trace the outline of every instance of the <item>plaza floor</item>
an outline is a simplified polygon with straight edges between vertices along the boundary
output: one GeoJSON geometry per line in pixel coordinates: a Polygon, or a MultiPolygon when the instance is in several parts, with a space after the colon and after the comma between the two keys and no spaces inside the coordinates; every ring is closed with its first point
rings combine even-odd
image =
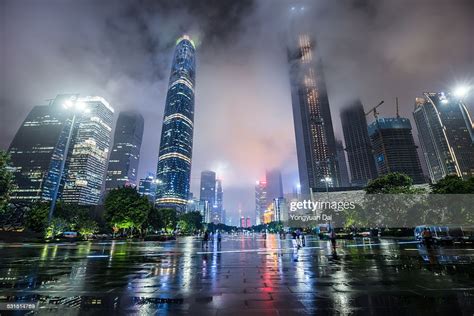
{"type": "Polygon", "coordinates": [[[474,246],[454,247],[441,247],[429,250],[413,241],[398,242],[390,239],[339,241],[336,255],[331,254],[328,242],[309,238],[305,248],[294,250],[289,239],[280,240],[277,235],[268,235],[265,240],[259,235],[249,236],[224,236],[221,248],[211,242],[208,248],[202,248],[200,239],[184,236],[175,241],[163,243],[153,242],[125,242],[119,241],[47,244],[0,244],[0,302],[38,302],[36,310],[27,313],[45,315],[108,315],[117,314],[154,315],[331,315],[335,314],[348,315],[474,315],[474,246]]]}

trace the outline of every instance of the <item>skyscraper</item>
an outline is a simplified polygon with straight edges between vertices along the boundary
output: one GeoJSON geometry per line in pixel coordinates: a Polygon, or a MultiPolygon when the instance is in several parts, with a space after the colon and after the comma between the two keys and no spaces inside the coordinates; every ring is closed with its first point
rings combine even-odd
{"type": "Polygon", "coordinates": [[[282,178],[280,170],[276,169],[272,169],[274,170],[267,170],[266,173],[267,197],[267,203],[271,203],[274,199],[283,197],[283,191],[282,178]]]}
{"type": "Polygon", "coordinates": [[[211,209],[213,208],[216,203],[216,173],[212,171],[202,171],[201,173],[200,190],[200,200],[203,201],[207,201],[211,209]]]}
{"type": "Polygon", "coordinates": [[[347,155],[351,177],[351,184],[355,186],[365,186],[368,182],[368,181],[377,177],[377,172],[367,128],[367,122],[362,103],[358,99],[341,111],[340,115],[346,148],[347,155]]]}
{"type": "Polygon", "coordinates": [[[259,225],[263,223],[263,218],[265,211],[266,210],[268,206],[267,193],[267,185],[266,181],[258,181],[256,182],[255,191],[255,225],[259,225]]]}
{"type": "Polygon", "coordinates": [[[378,118],[368,126],[368,132],[372,145],[378,173],[381,175],[393,172],[403,173],[411,177],[415,184],[419,184],[425,182],[412,133],[412,128],[410,122],[407,118],[378,118]]]}
{"type": "Polygon", "coordinates": [[[157,179],[162,183],[158,186],[156,204],[165,205],[181,210],[185,208],[189,194],[192,154],[193,137],[194,109],[195,65],[195,45],[188,36],[182,36],[177,42],[173,59],[165,106],[157,168],[157,179]]]}
{"type": "Polygon", "coordinates": [[[140,195],[147,197],[148,200],[153,203],[155,202],[156,188],[156,182],[153,176],[151,175],[146,176],[148,177],[139,180],[139,182],[138,191],[140,195]]]}
{"type": "Polygon", "coordinates": [[[431,181],[436,182],[448,175],[456,175],[460,177],[469,177],[474,175],[474,135],[473,122],[466,108],[461,99],[448,94],[440,93],[424,93],[424,98],[416,98],[415,110],[413,114],[417,128],[423,156],[426,162],[431,181]]]}
{"type": "Polygon", "coordinates": [[[142,115],[134,111],[125,111],[120,113],[115,127],[114,142],[109,160],[106,181],[106,191],[124,186],[136,186],[137,175],[140,155],[140,150],[142,141],[144,122],[142,115]]]}
{"type": "Polygon", "coordinates": [[[63,103],[76,95],[59,95],[54,99],[50,100],[49,105],[39,105],[34,107],[30,112],[16,134],[8,150],[11,157],[11,163],[14,168],[14,181],[15,185],[11,197],[12,202],[17,203],[30,203],[43,198],[50,199],[52,191],[55,189],[58,182],[59,172],[61,162],[66,156],[65,150],[67,137],[72,123],[72,113],[64,108],[63,103]]]}
{"type": "Polygon", "coordinates": [[[339,169],[340,181],[340,186],[343,187],[349,187],[350,185],[349,177],[347,167],[346,159],[343,144],[341,140],[336,140],[337,160],[339,169]]]}
{"type": "Polygon", "coordinates": [[[62,201],[69,203],[75,203],[85,205],[97,205],[100,201],[107,165],[107,160],[109,151],[114,110],[104,98],[96,96],[79,97],[76,102],[80,103],[88,111],[79,116],[77,120],[73,140],[73,144],[70,148],[66,165],[66,174],[64,187],[62,193],[62,201]]]}
{"type": "Polygon", "coordinates": [[[223,199],[223,195],[222,180],[220,179],[216,179],[216,195],[214,209],[214,215],[213,215],[215,223],[225,223],[224,216],[223,199]]]}
{"type": "Polygon", "coordinates": [[[309,194],[311,188],[323,188],[327,185],[322,181],[327,177],[331,178],[330,186],[339,186],[340,181],[338,171],[335,140],[329,104],[321,59],[318,53],[316,43],[309,30],[302,27],[304,17],[300,15],[293,25],[291,43],[288,52],[289,59],[292,102],[296,141],[299,175],[302,194],[309,194]]]}

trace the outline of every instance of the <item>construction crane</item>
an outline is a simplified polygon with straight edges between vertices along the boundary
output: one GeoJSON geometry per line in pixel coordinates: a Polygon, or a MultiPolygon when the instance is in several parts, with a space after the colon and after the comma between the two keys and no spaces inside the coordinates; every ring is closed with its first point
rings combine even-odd
{"type": "Polygon", "coordinates": [[[381,106],[383,103],[384,105],[384,100],[383,100],[378,103],[380,104],[378,104],[367,112],[365,114],[366,116],[370,114],[371,113],[373,113],[375,119],[377,119],[379,112],[377,112],[377,108],[381,106]]]}

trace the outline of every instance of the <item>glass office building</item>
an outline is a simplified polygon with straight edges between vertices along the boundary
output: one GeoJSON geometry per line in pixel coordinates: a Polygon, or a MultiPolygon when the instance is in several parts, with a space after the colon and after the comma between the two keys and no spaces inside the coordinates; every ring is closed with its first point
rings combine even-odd
{"type": "Polygon", "coordinates": [[[65,152],[66,142],[72,121],[72,113],[63,107],[64,102],[76,95],[59,95],[54,99],[50,100],[49,105],[39,105],[34,107],[30,112],[22,124],[15,136],[8,150],[11,157],[11,162],[14,172],[14,187],[11,196],[12,203],[28,204],[41,199],[49,199],[59,180],[59,173],[61,162],[65,157],[65,152]]]}
{"type": "Polygon", "coordinates": [[[144,120],[142,115],[135,111],[122,111],[119,115],[115,128],[114,141],[108,164],[106,183],[106,191],[125,186],[137,186],[137,174],[138,170],[144,125],[144,120]]]}
{"type": "Polygon", "coordinates": [[[456,175],[460,177],[467,178],[474,175],[474,135],[473,122],[468,111],[462,100],[449,94],[439,93],[424,93],[424,97],[416,99],[415,109],[413,113],[423,154],[427,167],[431,181],[436,182],[448,175],[456,175]]]}
{"type": "Polygon", "coordinates": [[[192,154],[194,118],[194,100],[195,78],[195,46],[192,40],[186,35],[177,40],[172,65],[164,113],[156,175],[159,184],[157,188],[156,205],[170,207],[180,210],[184,210],[187,203],[190,187],[190,181],[192,154]]]}
{"type": "Polygon", "coordinates": [[[79,97],[76,102],[80,103],[87,110],[77,116],[73,138],[73,144],[71,144],[70,149],[66,163],[66,176],[61,198],[65,203],[73,203],[85,205],[95,205],[99,204],[105,177],[110,144],[114,109],[110,105],[104,98],[96,96],[79,97]]]}

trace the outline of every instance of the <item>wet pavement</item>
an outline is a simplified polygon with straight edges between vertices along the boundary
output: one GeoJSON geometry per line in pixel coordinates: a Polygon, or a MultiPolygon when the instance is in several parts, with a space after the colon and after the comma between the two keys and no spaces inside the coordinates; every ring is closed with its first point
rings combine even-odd
{"type": "Polygon", "coordinates": [[[290,239],[280,240],[277,235],[257,236],[224,236],[220,250],[215,243],[202,250],[200,239],[185,237],[170,242],[125,242],[121,241],[45,244],[0,244],[0,302],[39,302],[34,313],[61,315],[109,315],[113,314],[160,315],[323,315],[406,315],[433,314],[474,315],[474,246],[436,248],[428,251],[413,241],[398,242],[390,239],[346,241],[338,241],[337,256],[332,255],[327,241],[308,239],[306,246],[297,251],[292,248],[290,239]]]}

